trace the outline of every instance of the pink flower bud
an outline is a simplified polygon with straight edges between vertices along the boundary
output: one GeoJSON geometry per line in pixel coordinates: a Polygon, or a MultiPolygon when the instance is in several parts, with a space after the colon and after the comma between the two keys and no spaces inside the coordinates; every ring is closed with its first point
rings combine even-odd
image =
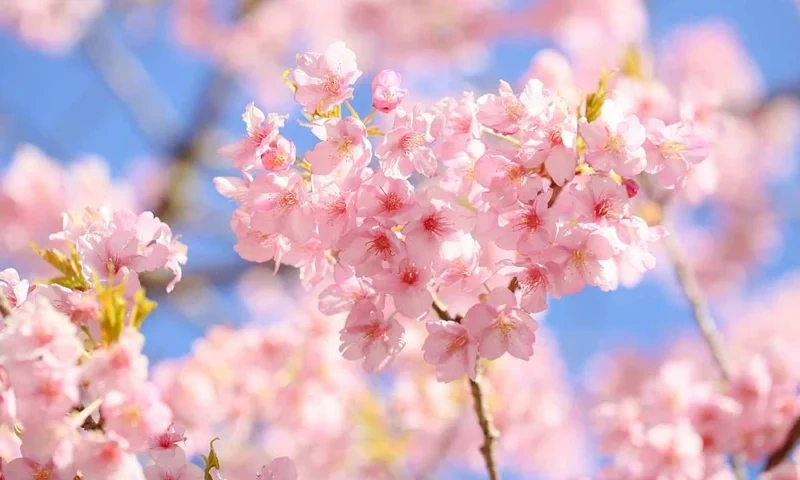
{"type": "Polygon", "coordinates": [[[625,186],[628,198],[632,198],[636,196],[639,190],[639,186],[637,182],[632,179],[626,179],[623,184],[625,186]]]}
{"type": "Polygon", "coordinates": [[[387,113],[395,109],[403,100],[407,92],[406,89],[400,88],[401,80],[401,76],[396,72],[392,70],[382,70],[374,77],[372,85],[373,106],[376,110],[387,113]]]}

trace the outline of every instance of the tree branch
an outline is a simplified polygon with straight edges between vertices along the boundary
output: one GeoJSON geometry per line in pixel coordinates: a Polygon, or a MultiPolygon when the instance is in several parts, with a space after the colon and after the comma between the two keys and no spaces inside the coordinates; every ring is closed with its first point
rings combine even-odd
{"type": "Polygon", "coordinates": [[[480,449],[488,474],[490,480],[499,480],[500,476],[498,472],[494,451],[494,444],[498,436],[497,430],[494,426],[492,416],[486,404],[481,382],[483,376],[479,373],[476,377],[476,380],[469,379],[471,392],[474,402],[474,409],[480,425],[483,434],[484,442],[480,449]]]}
{"type": "Polygon", "coordinates": [[[684,295],[691,307],[694,320],[701,333],[701,335],[707,346],[715,365],[726,384],[730,382],[731,376],[731,368],[727,357],[725,353],[721,335],[715,322],[710,313],[708,305],[698,284],[692,268],[682,249],[673,229],[669,227],[669,234],[664,237],[664,245],[672,262],[675,273],[684,295]]]}
{"type": "Polygon", "coordinates": [[[11,307],[5,295],[0,293],[0,318],[5,318],[11,315],[12,311],[11,307]]]}
{"type": "Polygon", "coordinates": [[[764,473],[778,466],[786,460],[794,448],[797,442],[800,441],[800,417],[798,417],[789,431],[783,444],[771,454],[770,454],[764,467],[764,473]]]}

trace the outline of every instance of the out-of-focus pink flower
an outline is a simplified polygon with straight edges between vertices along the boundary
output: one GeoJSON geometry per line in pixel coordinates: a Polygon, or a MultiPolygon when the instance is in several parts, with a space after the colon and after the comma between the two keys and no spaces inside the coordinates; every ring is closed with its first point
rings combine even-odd
{"type": "Polygon", "coordinates": [[[256,477],[259,480],[298,480],[297,470],[293,461],[287,457],[280,457],[275,459],[268,465],[262,466],[256,477]]]}
{"type": "Polygon", "coordinates": [[[502,134],[515,134],[520,128],[521,123],[541,113],[546,105],[546,98],[544,94],[544,87],[541,81],[534,79],[528,82],[519,97],[515,95],[510,85],[504,81],[500,81],[499,88],[499,95],[487,94],[477,99],[478,107],[477,119],[483,124],[502,134]]]}
{"type": "Polygon", "coordinates": [[[653,119],[648,125],[648,134],[645,148],[647,155],[647,172],[655,175],[659,183],[666,188],[680,187],[684,184],[689,169],[707,159],[711,153],[711,147],[710,142],[694,131],[692,125],[680,122],[667,126],[661,120],[653,119]]]}
{"type": "Polygon", "coordinates": [[[406,95],[407,90],[401,87],[401,78],[400,74],[393,70],[382,70],[375,75],[372,84],[372,103],[374,108],[379,111],[385,113],[391,112],[401,104],[406,95]]]}

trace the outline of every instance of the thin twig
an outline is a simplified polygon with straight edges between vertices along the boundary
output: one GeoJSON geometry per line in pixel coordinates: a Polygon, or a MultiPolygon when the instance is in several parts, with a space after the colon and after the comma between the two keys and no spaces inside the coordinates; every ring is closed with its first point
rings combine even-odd
{"type": "Polygon", "coordinates": [[[483,435],[484,442],[480,449],[488,474],[490,480],[497,480],[500,478],[495,457],[494,448],[494,444],[498,436],[497,430],[494,426],[492,416],[485,402],[485,394],[481,385],[482,376],[479,372],[475,380],[469,379],[470,387],[474,403],[474,409],[478,419],[483,435]]]}
{"type": "Polygon", "coordinates": [[[800,417],[798,417],[789,431],[783,444],[771,454],[770,454],[764,467],[764,473],[776,467],[785,461],[792,451],[800,439],[800,417]]]}
{"type": "Polygon", "coordinates": [[[675,234],[674,229],[670,228],[668,235],[664,237],[664,244],[674,268],[676,276],[684,295],[691,306],[694,320],[699,329],[719,372],[725,383],[730,382],[731,376],[730,364],[725,352],[720,332],[711,314],[707,303],[689,262],[685,255],[675,234]]]}

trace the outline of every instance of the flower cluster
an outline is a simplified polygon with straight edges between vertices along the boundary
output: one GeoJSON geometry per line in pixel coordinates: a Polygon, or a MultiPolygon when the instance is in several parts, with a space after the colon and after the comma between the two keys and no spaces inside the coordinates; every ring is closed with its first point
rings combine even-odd
{"type": "MultiPolygon", "coordinates": [[[[185,358],[168,360],[155,367],[154,379],[187,435],[186,453],[202,453],[213,437],[224,439],[216,444],[229,478],[246,480],[261,463],[264,451],[279,451],[295,460],[301,478],[360,479],[383,479],[404,471],[410,478],[438,477],[448,463],[457,462],[477,472],[483,467],[475,445],[481,442],[481,432],[475,420],[467,383],[439,383],[419,353],[427,332],[423,323],[408,324],[405,338],[408,343],[379,385],[337,353],[338,333],[346,314],[329,317],[319,311],[315,294],[278,288],[267,273],[255,268],[243,277],[241,299],[250,306],[247,325],[239,327],[220,325],[212,327],[185,358]]],[[[549,478],[562,478],[584,471],[582,430],[552,337],[542,330],[543,341],[537,352],[537,361],[513,366],[513,359],[500,360],[486,369],[482,379],[500,436],[497,455],[507,471],[544,473],[549,478]],[[566,454],[570,461],[555,461],[566,454]]]]}
{"type": "MultiPolygon", "coordinates": [[[[599,400],[593,411],[593,417],[603,453],[612,458],[611,464],[603,470],[601,478],[649,478],[655,475],[668,475],[674,478],[735,478],[725,455],[737,455],[749,462],[756,462],[767,457],[784,443],[788,432],[800,414],[800,400],[797,395],[800,377],[794,368],[800,358],[794,346],[800,337],[800,331],[795,325],[798,279],[794,278],[780,285],[771,296],[736,308],[736,323],[732,322],[726,339],[733,355],[733,370],[729,381],[721,383],[705,358],[698,355],[694,344],[679,348],[659,364],[640,356],[617,357],[595,383],[594,391],[599,400]]],[[[796,478],[796,467],[787,462],[783,467],[771,471],[762,478],[796,478]]]]}
{"type": "Polygon", "coordinates": [[[299,55],[297,67],[288,73],[296,100],[303,108],[307,126],[320,141],[300,159],[292,142],[279,133],[287,117],[275,114],[265,115],[251,103],[244,115],[248,137],[222,150],[242,172],[242,178],[216,178],[218,191],[239,203],[230,223],[239,240],[235,248],[245,260],[297,266],[304,284],[315,285],[333,279],[335,283],[320,293],[320,306],[325,314],[348,312],[339,348],[347,359],[363,359],[366,371],[381,371],[404,346],[402,320],[425,320],[439,301],[436,295],[456,285],[461,294],[472,295],[464,316],[450,317],[438,303],[439,319],[430,320],[425,356],[445,382],[475,372],[475,355],[494,360],[504,354],[527,360],[533,352],[536,323],[530,315],[547,309],[547,295],[558,297],[580,292],[586,284],[613,291],[621,279],[638,276],[655,265],[649,247],[665,233],[661,227],[651,227],[631,211],[631,198],[637,196],[639,176],[649,175],[664,188],[681,187],[690,169],[708,156],[707,144],[688,122],[652,121],[646,126],[620,108],[620,92],[606,92],[607,77],[602,78],[598,90],[578,105],[532,78],[519,95],[504,81],[496,94],[443,99],[433,105],[404,107],[399,75],[382,72],[373,83],[373,112],[362,119],[348,103],[360,74],[354,53],[339,41],[322,53],[299,55]],[[385,133],[370,122],[377,111],[392,113],[391,125],[385,133]],[[383,306],[390,301],[396,311],[386,317],[383,306]],[[341,117],[344,106],[352,115],[341,117]]]}
{"type": "MultiPolygon", "coordinates": [[[[166,267],[176,274],[168,290],[180,279],[181,266],[186,260],[186,247],[173,238],[170,228],[148,212],[138,215],[126,209],[113,210],[108,206],[64,214],[64,229],[52,236],[70,247],[67,253],[54,249],[37,252],[62,274],[46,283],[33,285],[11,268],[0,272],[0,437],[0,478],[10,479],[156,480],[208,478],[202,469],[190,463],[178,443],[184,440],[180,429],[174,425],[172,409],[163,401],[160,389],[148,379],[148,359],[142,353],[144,338],[138,327],[155,306],[141,291],[139,273],[166,267]],[[144,467],[136,457],[147,452],[151,463],[144,467]]],[[[282,457],[249,478],[280,480],[297,480],[292,461],[282,457]]],[[[207,461],[205,473],[219,480],[225,480],[217,458],[214,465],[207,461]]]]}
{"type": "Polygon", "coordinates": [[[0,26],[12,30],[26,42],[46,50],[59,51],[67,50],[80,39],[88,25],[99,15],[103,12],[105,5],[105,0],[32,0],[21,2],[5,2],[0,8],[0,26]]]}

